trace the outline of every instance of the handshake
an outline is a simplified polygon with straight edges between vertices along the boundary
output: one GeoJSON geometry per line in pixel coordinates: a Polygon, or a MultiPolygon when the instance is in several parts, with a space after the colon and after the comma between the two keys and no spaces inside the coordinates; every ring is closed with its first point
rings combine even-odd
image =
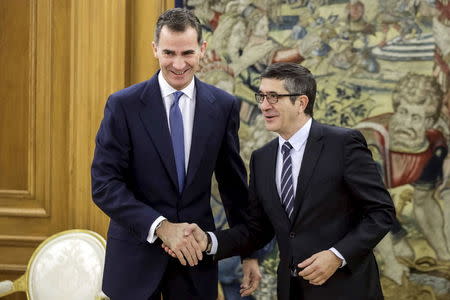
{"type": "MultiPolygon", "coordinates": [[[[162,248],[171,256],[178,259],[182,265],[187,266],[185,265],[193,266],[197,265],[199,261],[203,259],[203,252],[208,248],[208,233],[204,232],[197,224],[181,223],[172,223],[167,220],[163,220],[160,226],[155,230],[155,234],[162,240],[162,248]]],[[[241,297],[250,296],[258,287],[262,277],[259,268],[258,262],[256,258],[245,258],[242,263],[243,278],[240,287],[240,293],[241,297]]]]}
{"type": "Polygon", "coordinates": [[[155,230],[155,234],[162,240],[162,247],[171,256],[178,259],[182,265],[186,266],[188,263],[191,267],[197,265],[199,261],[203,259],[203,252],[207,249],[208,243],[208,234],[201,229],[197,224],[181,223],[172,223],[167,220],[163,220],[160,226],[155,230]]]}

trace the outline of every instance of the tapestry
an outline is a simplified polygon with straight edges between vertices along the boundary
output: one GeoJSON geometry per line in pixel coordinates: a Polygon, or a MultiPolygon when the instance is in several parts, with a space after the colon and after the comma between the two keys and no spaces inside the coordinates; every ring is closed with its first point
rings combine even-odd
{"type": "MultiPolygon", "coordinates": [[[[294,62],[306,66],[314,74],[318,84],[318,92],[313,117],[323,123],[355,128],[362,132],[395,203],[397,214],[396,225],[375,249],[386,300],[417,299],[450,299],[450,156],[448,152],[450,137],[449,109],[450,47],[450,5],[448,0],[223,0],[185,0],[182,5],[192,9],[202,22],[208,49],[198,74],[199,78],[234,94],[240,101],[241,132],[241,155],[248,166],[251,153],[276,136],[266,130],[253,94],[258,91],[258,76],[269,64],[277,62],[294,62]]],[[[276,269],[279,261],[276,246],[262,263],[263,279],[255,299],[276,299],[276,269]]],[[[212,201],[217,222],[220,227],[226,223],[216,184],[214,185],[212,201]]]]}

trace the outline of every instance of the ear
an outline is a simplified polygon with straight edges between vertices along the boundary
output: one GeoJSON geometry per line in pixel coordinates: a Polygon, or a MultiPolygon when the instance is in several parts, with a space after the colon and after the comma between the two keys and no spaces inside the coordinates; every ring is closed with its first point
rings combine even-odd
{"type": "Polygon", "coordinates": [[[155,41],[153,41],[152,44],[152,46],[154,57],[158,59],[157,52],[157,45],[155,41]]]}
{"type": "Polygon", "coordinates": [[[298,99],[300,104],[301,111],[304,112],[309,102],[309,98],[305,95],[300,95],[298,99]]]}
{"type": "Polygon", "coordinates": [[[200,57],[203,58],[206,52],[207,46],[207,41],[203,41],[201,44],[200,49],[200,57]]]}

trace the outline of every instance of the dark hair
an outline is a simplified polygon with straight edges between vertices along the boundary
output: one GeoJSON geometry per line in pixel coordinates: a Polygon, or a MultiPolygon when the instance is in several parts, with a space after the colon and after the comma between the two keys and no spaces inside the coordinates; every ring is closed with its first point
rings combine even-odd
{"type": "Polygon", "coordinates": [[[167,26],[171,31],[178,32],[184,32],[189,26],[195,29],[197,33],[197,41],[200,45],[202,41],[202,30],[201,25],[199,20],[190,10],[183,8],[175,8],[168,10],[161,15],[160,16],[156,24],[155,35],[155,40],[156,44],[158,44],[162,27],[167,26]]]}
{"type": "MultiPolygon", "coordinates": [[[[284,88],[291,94],[303,94],[307,96],[309,100],[304,112],[312,117],[313,113],[314,103],[316,95],[316,82],[314,77],[308,69],[298,64],[292,63],[276,63],[271,65],[262,73],[261,78],[266,78],[284,80],[284,88]]],[[[298,96],[293,96],[289,99],[294,103],[298,96]]]]}

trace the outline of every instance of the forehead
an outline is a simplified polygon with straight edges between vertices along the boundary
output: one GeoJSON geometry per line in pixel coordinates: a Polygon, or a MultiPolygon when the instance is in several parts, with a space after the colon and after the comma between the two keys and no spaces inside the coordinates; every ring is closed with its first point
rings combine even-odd
{"type": "Polygon", "coordinates": [[[178,47],[184,45],[187,49],[194,46],[198,46],[197,39],[198,36],[196,30],[192,27],[187,27],[183,32],[174,31],[170,30],[166,24],[161,30],[158,43],[158,46],[163,47],[172,47],[176,46],[178,47]]]}
{"type": "Polygon", "coordinates": [[[283,93],[287,92],[287,91],[284,86],[284,80],[282,80],[271,78],[262,78],[260,84],[260,88],[258,89],[262,92],[272,92],[283,93]]]}
{"type": "Polygon", "coordinates": [[[397,110],[401,109],[410,112],[425,114],[425,110],[423,104],[420,104],[410,103],[406,101],[401,101],[399,105],[397,110]]]}

